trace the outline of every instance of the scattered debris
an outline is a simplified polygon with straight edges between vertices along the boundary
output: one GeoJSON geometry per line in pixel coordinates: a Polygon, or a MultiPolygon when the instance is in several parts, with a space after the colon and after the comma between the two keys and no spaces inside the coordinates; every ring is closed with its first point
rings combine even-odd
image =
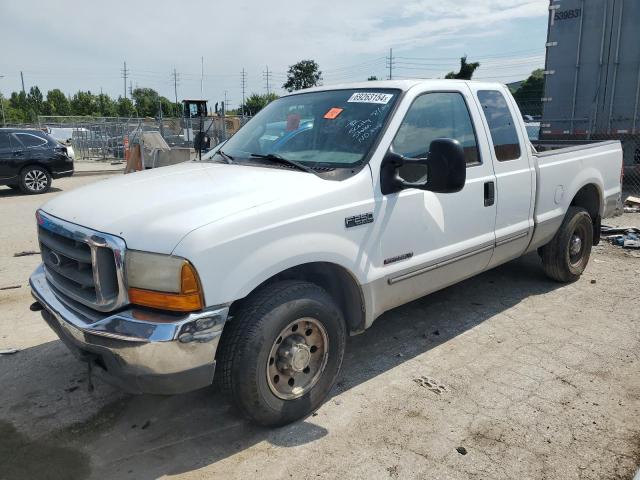
{"type": "Polygon", "coordinates": [[[632,227],[611,227],[602,225],[601,229],[601,233],[606,240],[613,245],[625,248],[640,249],[640,229],[632,227]]]}
{"type": "Polygon", "coordinates": [[[65,389],[66,392],[71,393],[77,390],[78,390],[79,386],[75,385],[77,386],[72,386],[68,388],[65,389]]]}
{"type": "Polygon", "coordinates": [[[464,455],[468,454],[467,453],[467,451],[465,447],[461,446],[459,447],[457,447],[456,450],[459,454],[464,455]]]}
{"type": "Polygon", "coordinates": [[[34,251],[28,250],[30,251],[24,251],[16,253],[14,253],[13,257],[20,257],[34,255],[40,255],[40,251],[34,251]]]}
{"type": "Polygon", "coordinates": [[[439,330],[436,330],[432,332],[432,334],[438,336],[436,335],[440,335],[440,334],[439,330]]]}
{"type": "Polygon", "coordinates": [[[14,354],[19,352],[21,350],[14,348],[3,348],[5,349],[0,349],[0,355],[9,355],[14,354]]]}
{"type": "Polygon", "coordinates": [[[151,425],[151,421],[149,420],[147,420],[141,427],[142,430],[146,429],[151,425]]]}
{"type": "Polygon", "coordinates": [[[589,282],[592,284],[596,284],[598,282],[594,279],[593,279],[589,282]]]}
{"type": "Polygon", "coordinates": [[[623,207],[624,212],[627,213],[640,213],[640,197],[636,197],[630,196],[625,200],[623,207]]]}
{"type": "Polygon", "coordinates": [[[1,287],[0,286],[0,290],[4,290],[17,289],[21,288],[21,285],[11,285],[13,286],[1,287]]]}

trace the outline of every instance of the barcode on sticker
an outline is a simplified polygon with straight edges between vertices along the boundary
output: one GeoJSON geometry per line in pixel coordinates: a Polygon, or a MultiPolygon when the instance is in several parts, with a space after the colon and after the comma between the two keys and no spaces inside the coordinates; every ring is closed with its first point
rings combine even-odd
{"type": "Polygon", "coordinates": [[[393,98],[393,94],[382,93],[368,92],[356,92],[346,101],[349,103],[365,103],[386,104],[393,98]]]}

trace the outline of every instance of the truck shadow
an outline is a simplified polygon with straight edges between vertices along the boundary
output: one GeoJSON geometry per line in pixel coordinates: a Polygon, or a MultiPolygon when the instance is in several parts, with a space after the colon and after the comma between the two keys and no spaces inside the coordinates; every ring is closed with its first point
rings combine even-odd
{"type": "MultiPolygon", "coordinates": [[[[192,471],[207,466],[222,474],[230,472],[215,468],[216,463],[260,443],[289,447],[311,443],[329,432],[315,422],[322,419],[322,407],[317,415],[279,429],[265,429],[247,422],[212,388],[173,397],[145,396],[129,397],[100,384],[92,395],[84,390],[73,393],[83,397],[77,401],[86,406],[99,391],[104,407],[79,424],[50,428],[44,432],[36,432],[38,449],[55,448],[75,451],[81,463],[90,458],[91,470],[72,471],[73,461],[58,465],[59,478],[125,478],[150,479],[192,471]]],[[[434,348],[515,306],[528,297],[543,294],[562,286],[546,279],[536,254],[522,258],[386,313],[366,333],[349,339],[342,371],[331,396],[334,400],[342,393],[434,348]]],[[[47,361],[47,353],[37,349],[48,349],[60,357],[62,346],[56,341],[20,352],[24,356],[19,362],[20,375],[8,375],[1,371],[10,366],[0,364],[0,379],[13,381],[11,398],[21,398],[34,389],[29,379],[44,374],[36,370],[52,368],[48,375],[54,376],[60,371],[47,361]],[[37,362],[30,361],[30,357],[39,358],[37,362]]],[[[38,424],[38,410],[26,409],[21,414],[18,405],[9,405],[0,410],[3,419],[8,417],[30,438],[29,425],[38,424]]],[[[51,456],[29,453],[28,441],[20,441],[25,454],[14,454],[13,462],[30,462],[29,476],[33,477],[41,457],[43,472],[51,473],[51,456]]],[[[56,407],[48,413],[48,417],[61,415],[66,402],[54,402],[59,392],[44,393],[56,407]]],[[[67,368],[78,373],[81,369],[69,353],[63,360],[67,368]]],[[[268,448],[252,449],[252,459],[268,456],[268,448]]],[[[5,443],[17,444],[10,436],[0,439],[0,452],[5,443]]],[[[11,478],[21,478],[19,465],[11,478]]]]}

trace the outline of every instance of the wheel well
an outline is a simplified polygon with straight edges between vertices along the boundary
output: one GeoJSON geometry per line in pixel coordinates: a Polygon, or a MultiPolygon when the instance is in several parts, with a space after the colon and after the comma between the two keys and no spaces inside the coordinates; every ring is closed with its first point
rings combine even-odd
{"type": "Polygon", "coordinates": [[[600,194],[598,188],[593,184],[587,184],[579,190],[571,201],[571,205],[584,208],[588,212],[592,219],[593,225],[593,238],[594,245],[597,245],[600,239],[600,225],[601,221],[600,212],[600,194]]]}
{"type": "Polygon", "coordinates": [[[40,163],[34,162],[33,162],[24,166],[20,169],[20,173],[21,173],[26,169],[30,167],[36,166],[41,168],[45,170],[51,175],[51,171],[47,166],[40,163]]]}
{"type": "Polygon", "coordinates": [[[598,217],[600,209],[600,195],[597,187],[593,184],[589,184],[582,187],[576,194],[571,202],[571,206],[578,206],[586,209],[594,221],[598,217]]]}
{"type": "MultiPolygon", "coordinates": [[[[350,333],[359,333],[364,330],[365,320],[365,307],[360,287],[350,272],[338,265],[327,262],[315,262],[296,266],[283,271],[273,276],[258,286],[253,291],[275,282],[283,280],[301,280],[316,284],[325,290],[333,299],[341,310],[347,323],[347,327],[350,333]]],[[[237,306],[237,301],[231,307],[231,315],[237,306]]]]}

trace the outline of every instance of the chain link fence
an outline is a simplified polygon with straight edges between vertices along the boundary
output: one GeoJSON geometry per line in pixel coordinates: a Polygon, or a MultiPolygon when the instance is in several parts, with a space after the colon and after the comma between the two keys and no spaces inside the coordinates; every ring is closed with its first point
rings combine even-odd
{"type": "Polygon", "coordinates": [[[248,121],[249,117],[228,116],[224,117],[207,117],[193,119],[177,118],[156,118],[91,117],[55,116],[40,116],[37,124],[19,125],[13,126],[25,128],[38,128],[46,131],[59,141],[72,144],[77,160],[123,160],[125,156],[125,142],[132,144],[137,143],[143,132],[159,132],[169,147],[184,147],[196,149],[201,146],[206,150],[231,137],[243,125],[248,121]],[[205,139],[202,143],[201,138],[205,139]]]}

